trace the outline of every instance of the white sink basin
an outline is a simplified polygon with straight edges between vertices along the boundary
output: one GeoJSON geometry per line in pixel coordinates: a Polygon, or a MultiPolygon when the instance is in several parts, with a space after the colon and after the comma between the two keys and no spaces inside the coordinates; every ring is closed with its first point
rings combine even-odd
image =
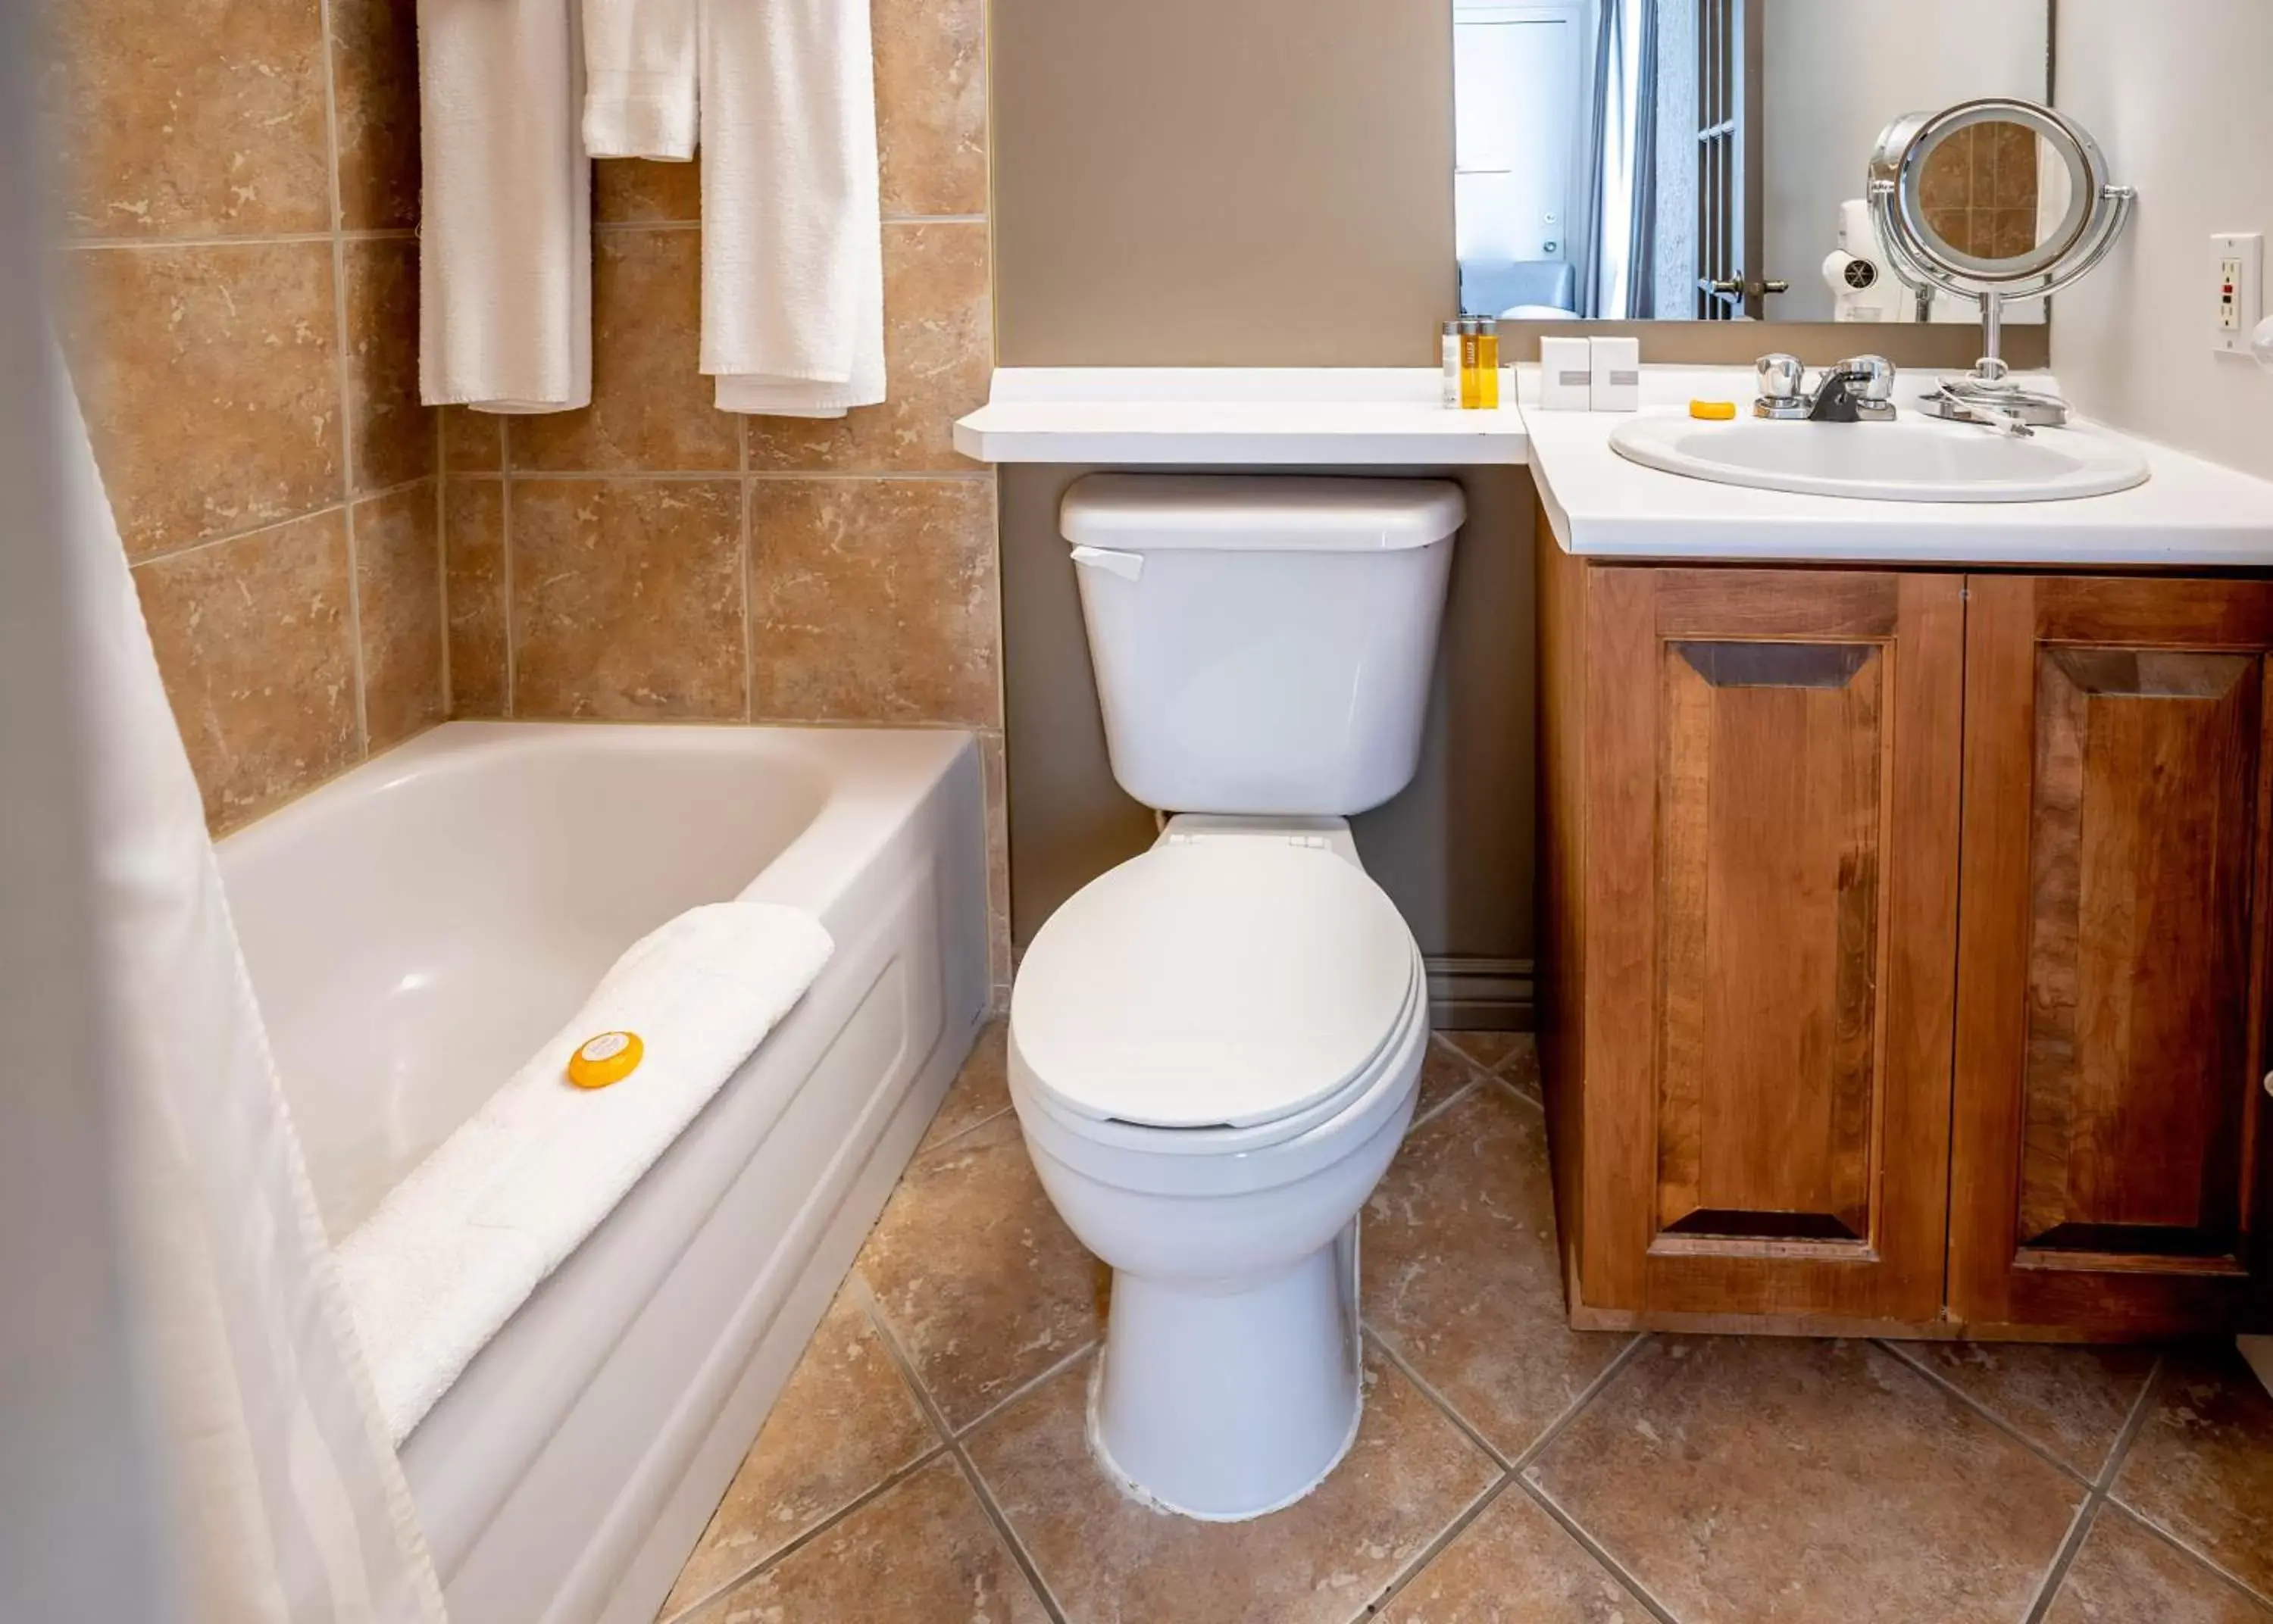
{"type": "Polygon", "coordinates": [[[1977,503],[2055,501],[2104,495],[2144,483],[2149,467],[2141,452],[2125,441],[2083,429],[2044,429],[2028,439],[2007,436],[1985,428],[1907,416],[1893,423],[1842,424],[1746,419],[1716,423],[1669,415],[1632,418],[1611,433],[1610,445],[1621,456],[1644,466],[1714,483],[1812,495],[1878,500],[1977,503]]]}

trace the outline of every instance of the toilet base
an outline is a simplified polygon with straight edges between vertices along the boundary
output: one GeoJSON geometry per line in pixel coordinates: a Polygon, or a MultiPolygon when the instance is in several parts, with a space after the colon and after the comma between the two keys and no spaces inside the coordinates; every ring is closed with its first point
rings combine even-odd
{"type": "Polygon", "coordinates": [[[1355,1441],[1363,1408],[1358,1305],[1356,1219],[1333,1242],[1270,1281],[1227,1291],[1197,1291],[1115,1271],[1105,1346],[1091,1373],[1088,1411],[1089,1444],[1101,1466],[1123,1491],[1156,1508],[1206,1522],[1242,1522],[1281,1509],[1304,1498],[1330,1475],[1355,1441]]]}

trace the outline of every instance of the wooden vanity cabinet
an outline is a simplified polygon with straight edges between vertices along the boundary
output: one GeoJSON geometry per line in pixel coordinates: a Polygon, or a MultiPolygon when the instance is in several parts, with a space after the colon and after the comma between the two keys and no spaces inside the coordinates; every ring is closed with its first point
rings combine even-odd
{"type": "Polygon", "coordinates": [[[2268,751],[2268,652],[2273,650],[2273,582],[1976,575],[1969,580],[1949,1313],[1986,1335],[2002,1327],[2073,1328],[2112,1336],[2236,1328],[2264,1305],[2273,1186],[2264,1136],[2273,1114],[2263,1089],[2273,751],[2268,751]]]}
{"type": "Polygon", "coordinates": [[[2259,1149],[2269,809],[2265,654],[2273,648],[2273,585],[1976,575],[1944,572],[1597,565],[1565,555],[1541,529],[1542,1050],[1565,1278],[1574,1323],[1737,1330],[2110,1336],[2239,1326],[2262,1311],[2264,1254],[2250,1234],[2273,1182],[2259,1149]]]}

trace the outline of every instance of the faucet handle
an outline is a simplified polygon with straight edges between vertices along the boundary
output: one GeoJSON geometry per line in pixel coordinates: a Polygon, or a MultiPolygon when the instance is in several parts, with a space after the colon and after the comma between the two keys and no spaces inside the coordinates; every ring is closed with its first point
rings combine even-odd
{"type": "Polygon", "coordinates": [[[1797,355],[1779,352],[1761,356],[1756,363],[1759,393],[1762,399],[1782,401],[1793,400],[1804,397],[1804,365],[1797,355]]]}
{"type": "Polygon", "coordinates": [[[1853,392],[1861,399],[1874,404],[1884,404],[1892,401],[1897,373],[1896,366],[1882,355],[1868,355],[1842,361],[1835,370],[1851,380],[1855,385],[1853,392]]]}

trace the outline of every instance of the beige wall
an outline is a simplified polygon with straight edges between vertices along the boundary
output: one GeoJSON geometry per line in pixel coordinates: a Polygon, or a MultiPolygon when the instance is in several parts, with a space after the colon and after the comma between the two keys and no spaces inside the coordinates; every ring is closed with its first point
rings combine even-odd
{"type": "Polygon", "coordinates": [[[2112,0],[2061,0],[2059,9],[2059,101],[2099,140],[2118,181],[2138,188],[2140,199],[2131,228],[2103,266],[2059,298],[2052,359],[2064,385],[2085,410],[2149,437],[2273,478],[2273,377],[2243,357],[2216,355],[2209,345],[2210,235],[2225,232],[2273,232],[2273,102],[2265,94],[2263,70],[2273,59],[2273,8],[2258,0],[2187,0],[2182,27],[2172,11],[2112,0]]]}
{"type": "Polygon", "coordinates": [[[144,0],[69,0],[49,8],[57,35],[46,100],[56,116],[67,350],[172,701],[216,830],[236,825],[439,719],[444,705],[434,417],[416,402],[417,132],[412,8],[386,0],[200,0],[160,18],[144,0]]]}
{"type": "Polygon", "coordinates": [[[1409,364],[1433,357],[1437,323],[1453,300],[1450,0],[1386,4],[1369,0],[994,0],[991,22],[1001,357],[1005,364],[1409,364]]]}

